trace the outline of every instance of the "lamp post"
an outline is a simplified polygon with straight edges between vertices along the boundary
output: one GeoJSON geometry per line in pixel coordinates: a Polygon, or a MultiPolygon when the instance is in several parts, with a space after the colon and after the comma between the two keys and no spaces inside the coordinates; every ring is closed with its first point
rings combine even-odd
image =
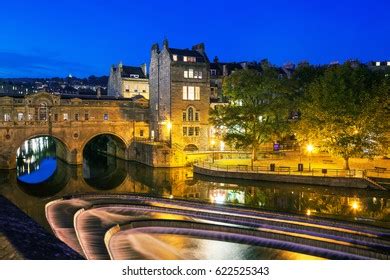
{"type": "Polygon", "coordinates": [[[311,171],[311,156],[314,149],[314,146],[312,144],[308,144],[306,148],[306,149],[309,154],[309,171],[311,171]]]}

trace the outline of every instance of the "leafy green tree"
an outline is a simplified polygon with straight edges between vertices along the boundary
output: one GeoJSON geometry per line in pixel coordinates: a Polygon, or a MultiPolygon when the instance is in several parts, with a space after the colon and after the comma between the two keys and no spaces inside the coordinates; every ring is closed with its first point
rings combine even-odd
{"type": "Polygon", "coordinates": [[[380,154],[387,145],[385,134],[389,121],[386,115],[385,105],[389,98],[389,88],[384,75],[371,71],[365,65],[353,65],[348,62],[343,65],[329,67],[321,77],[317,79],[308,86],[300,107],[302,115],[295,128],[298,140],[302,143],[312,143],[327,151],[331,154],[344,159],[344,168],[349,170],[349,159],[353,157],[372,157],[380,154]]]}
{"type": "Polygon", "coordinates": [[[288,132],[288,124],[287,120],[289,112],[287,97],[283,82],[274,68],[266,68],[260,74],[258,71],[246,69],[237,71],[225,79],[223,83],[223,89],[224,95],[228,97],[229,104],[225,106],[220,106],[210,111],[210,119],[214,126],[224,131],[223,138],[228,144],[237,148],[252,150],[252,160],[257,160],[257,153],[260,145],[264,143],[281,139],[288,132]]]}

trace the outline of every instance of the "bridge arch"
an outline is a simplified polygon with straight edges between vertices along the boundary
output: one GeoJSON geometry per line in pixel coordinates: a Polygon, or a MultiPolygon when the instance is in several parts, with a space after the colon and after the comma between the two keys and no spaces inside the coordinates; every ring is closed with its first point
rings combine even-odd
{"type": "Polygon", "coordinates": [[[56,156],[61,159],[68,163],[72,163],[71,150],[65,140],[58,136],[46,133],[41,133],[37,134],[34,134],[27,137],[21,140],[16,142],[16,148],[13,150],[12,155],[12,159],[16,159],[18,151],[22,146],[24,144],[28,141],[34,139],[41,137],[48,137],[52,138],[55,142],[56,146],[56,156]]]}
{"type": "Polygon", "coordinates": [[[105,139],[100,143],[96,143],[95,147],[99,151],[115,157],[120,158],[125,160],[128,159],[128,151],[129,143],[121,136],[116,133],[110,132],[100,132],[89,137],[85,140],[83,142],[80,150],[83,156],[84,156],[88,149],[88,146],[93,144],[101,138],[103,137],[105,139]],[[105,143],[106,147],[103,147],[105,143]],[[100,144],[100,148],[99,145],[100,144]]]}

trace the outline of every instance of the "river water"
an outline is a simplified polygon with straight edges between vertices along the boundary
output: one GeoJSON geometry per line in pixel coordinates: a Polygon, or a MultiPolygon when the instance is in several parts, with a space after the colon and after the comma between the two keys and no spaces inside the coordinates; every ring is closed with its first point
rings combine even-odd
{"type": "MultiPolygon", "coordinates": [[[[137,163],[124,161],[96,153],[87,153],[84,157],[84,162],[82,166],[70,166],[55,157],[55,143],[49,137],[40,137],[28,141],[18,150],[17,169],[9,171],[0,171],[0,193],[10,200],[45,228],[51,230],[45,217],[44,208],[45,204],[57,198],[72,194],[91,193],[140,193],[147,194],[157,197],[166,197],[205,201],[217,204],[236,205],[272,211],[324,217],[332,219],[352,221],[381,227],[390,228],[390,197],[389,192],[340,188],[323,187],[294,184],[287,184],[206,177],[193,174],[191,168],[153,168],[137,163]]],[[[237,258],[245,258],[278,259],[303,259],[312,257],[301,254],[266,248],[262,250],[253,247],[251,251],[256,252],[249,256],[242,256],[242,250],[247,245],[232,244],[229,248],[224,242],[200,240],[195,246],[197,239],[190,239],[181,237],[181,246],[187,249],[195,247],[206,248],[205,244],[214,247],[221,247],[224,251],[234,250],[228,257],[235,258],[234,254],[238,254],[237,258]]],[[[173,246],[179,239],[161,235],[159,238],[173,246]]],[[[202,257],[204,251],[200,251],[195,254],[202,257]]],[[[224,256],[215,252],[216,258],[224,256]]]]}

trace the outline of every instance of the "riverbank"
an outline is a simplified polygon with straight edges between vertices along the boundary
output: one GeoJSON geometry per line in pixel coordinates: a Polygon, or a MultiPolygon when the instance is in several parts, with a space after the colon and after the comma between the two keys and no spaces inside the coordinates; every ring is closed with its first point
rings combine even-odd
{"type": "Polygon", "coordinates": [[[229,169],[229,167],[225,168],[203,163],[203,164],[194,165],[193,172],[198,174],[216,177],[230,178],[263,181],[279,182],[303,184],[336,187],[341,187],[365,189],[371,188],[381,190],[386,190],[386,188],[367,178],[350,176],[326,176],[326,173],[320,175],[316,175],[312,172],[306,174],[301,172],[296,173],[296,175],[292,174],[290,170],[285,170],[281,172],[267,171],[262,171],[258,169],[254,171],[249,169],[245,166],[239,165],[229,169]]]}
{"type": "Polygon", "coordinates": [[[33,260],[82,260],[83,258],[65,244],[48,232],[41,226],[33,220],[3,196],[0,196],[0,259],[9,260],[20,260],[24,259],[33,260]]]}

